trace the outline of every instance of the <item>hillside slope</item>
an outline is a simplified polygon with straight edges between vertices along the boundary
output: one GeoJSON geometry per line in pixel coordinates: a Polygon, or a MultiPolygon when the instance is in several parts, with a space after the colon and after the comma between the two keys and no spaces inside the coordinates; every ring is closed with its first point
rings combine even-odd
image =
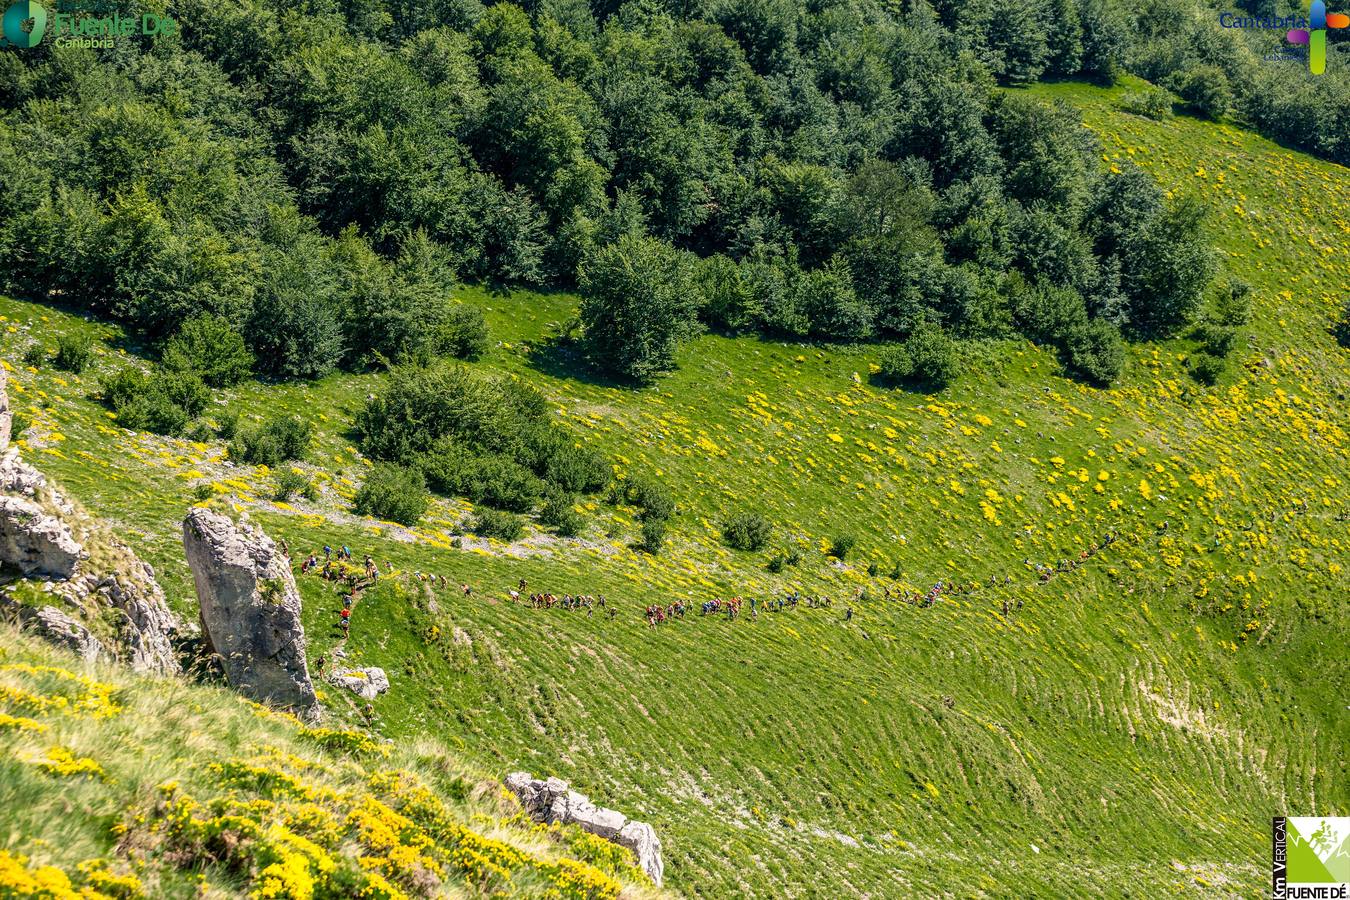
{"type": "Polygon", "coordinates": [[[123,668],[72,669],[74,654],[51,650],[0,625],[0,695],[8,712],[0,716],[0,792],[11,846],[0,850],[0,896],[114,898],[251,896],[274,897],[403,897],[438,889],[451,896],[512,895],[594,899],[658,895],[621,849],[571,828],[534,826],[502,785],[463,765],[430,738],[387,744],[352,730],[302,726],[294,717],[250,703],[225,690],[194,686],[177,679],[130,676],[123,668]]]}
{"type": "MultiPolygon", "coordinates": [[[[1350,180],[1345,172],[1234,129],[1181,118],[1160,123],[1118,112],[1113,91],[1060,84],[1034,90],[1074,102],[1105,146],[1105,166],[1129,157],[1174,191],[1197,190],[1211,202],[1213,237],[1227,269],[1254,284],[1257,316],[1229,372],[1211,389],[1185,375],[1186,341],[1134,346],[1119,386],[1101,391],[1059,377],[1053,355],[1020,343],[969,348],[965,376],[939,397],[887,390],[870,382],[877,349],[821,347],[706,335],[683,350],[680,370],[643,392],[591,382],[552,339],[576,310],[572,296],[463,290],[462,299],[485,308],[497,347],[475,367],[519,376],[547,393],[561,419],[614,461],[619,474],[660,476],[681,502],[666,549],[655,558],[633,549],[634,510],[594,503],[581,539],[564,541],[536,528],[512,546],[457,534],[468,504],[441,500],[415,530],[354,517],[348,503],[364,471],[350,421],[380,377],[338,375],[313,384],[247,384],[218,398],[245,417],[289,409],[315,421],[321,435],[303,469],[323,485],[317,501],[270,502],[274,472],[228,465],[221,442],[192,443],[121,431],[87,395],[128,349],[113,329],[16,300],[0,303],[30,460],[133,538],[182,610],[192,606],[176,528],[195,488],[247,511],[300,555],[327,543],[387,561],[407,577],[386,579],[357,604],[348,653],[389,670],[394,689],[376,702],[377,730],[390,735],[442,732],[471,760],[502,773],[518,767],[569,778],[594,797],[653,823],[667,848],[667,886],[695,896],[1154,895],[1175,890],[1252,895],[1262,886],[1271,814],[1348,814],[1347,550],[1350,359],[1325,330],[1349,288],[1350,180]],[[17,364],[26,346],[74,330],[96,331],[104,345],[94,369],[78,377],[17,364]],[[790,589],[833,597],[833,607],[765,611],[733,621],[697,615],[702,600],[736,593],[765,599],[790,589]],[[527,608],[505,595],[522,578],[534,589],[608,595],[620,615],[527,608]],[[719,520],[739,508],[763,511],[777,527],[770,550],[743,554],[721,545],[719,520]],[[885,599],[882,589],[926,591],[937,579],[965,585],[928,608],[885,599]],[[649,629],[641,607],[680,598],[695,605],[688,618],[649,629]],[[840,533],[856,535],[857,547],[842,561],[824,552],[840,533]],[[800,565],[768,572],[769,556],[794,546],[800,565]],[[417,579],[427,571],[449,578],[447,589],[417,579]],[[1063,569],[1043,582],[1037,565],[1063,569]]],[[[333,643],[337,595],[311,577],[300,578],[314,654],[333,643]]]]}

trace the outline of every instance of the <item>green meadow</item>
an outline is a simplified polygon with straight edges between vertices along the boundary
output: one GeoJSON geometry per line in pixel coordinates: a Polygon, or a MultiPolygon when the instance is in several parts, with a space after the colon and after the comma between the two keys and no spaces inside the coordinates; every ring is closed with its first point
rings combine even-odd
{"type": "MultiPolygon", "coordinates": [[[[1202,196],[1222,268],[1254,285],[1254,317],[1216,386],[1201,387],[1186,372],[1191,340],[1130,344],[1124,377],[1104,391],[1062,377],[1053,353],[1022,342],[965,344],[958,381],[936,396],[885,387],[875,379],[881,346],[797,344],[705,333],[681,349],[678,370],[643,390],[614,387],[591,378],[559,339],[576,313],[575,296],[463,287],[458,299],[484,309],[494,346],[473,368],[524,380],[548,396],[558,420],[613,463],[616,478],[659,477],[679,502],[661,553],[638,550],[636,510],[583,497],[584,533],[566,540],[535,524],[510,545],[471,534],[469,503],[441,498],[415,528],[355,516],[350,502],[368,468],[351,423],[383,376],[338,374],[313,383],[249,382],[216,395],[208,419],[233,411],[245,422],[289,411],[315,423],[318,437],[300,469],[319,486],[316,500],[273,501],[276,471],[231,463],[222,440],[195,442],[121,430],[95,396],[100,378],[143,359],[122,330],[44,305],[0,299],[0,338],[26,457],[119,531],[155,568],[176,609],[195,615],[179,524],[193,502],[245,513],[301,557],[329,543],[395,567],[354,609],[348,659],[388,670],[393,690],[375,702],[375,731],[400,743],[435,734],[468,766],[500,776],[518,769],[564,777],[594,799],[654,824],[665,846],[667,888],[702,897],[1099,896],[1257,896],[1265,889],[1271,815],[1350,815],[1350,653],[1350,501],[1350,355],[1327,332],[1350,289],[1350,173],[1235,128],[1180,116],[1159,122],[1120,111],[1117,89],[1059,83],[1030,90],[1072,103],[1103,146],[1102,166],[1138,163],[1171,192],[1202,196]],[[77,330],[97,336],[95,365],[79,376],[22,364],[26,350],[77,330]],[[832,599],[832,606],[704,617],[697,605],[714,597],[776,598],[791,590],[832,599]],[[529,608],[507,596],[522,578],[530,590],[603,595],[619,615],[529,608]],[[733,551],[721,539],[721,521],[741,510],[765,514],[775,531],[763,552],[733,551]],[[686,618],[649,628],[642,607],[679,600],[693,605],[686,618]],[[957,585],[929,608],[895,600],[940,581],[957,585]],[[829,552],[841,535],[857,538],[843,560],[829,552]],[[770,559],[789,550],[801,561],[771,572],[770,559]]],[[[300,576],[311,660],[335,646],[338,593],[313,576],[300,576]]],[[[338,724],[361,724],[355,704],[328,691],[338,724]]],[[[33,820],[18,845],[51,839],[56,824],[33,820]]]]}

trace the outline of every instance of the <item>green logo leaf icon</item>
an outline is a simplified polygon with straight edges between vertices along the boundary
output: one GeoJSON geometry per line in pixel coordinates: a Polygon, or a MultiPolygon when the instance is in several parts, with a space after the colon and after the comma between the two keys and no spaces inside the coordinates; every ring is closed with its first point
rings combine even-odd
{"type": "Polygon", "coordinates": [[[7,8],[3,16],[3,34],[7,43],[20,48],[30,48],[37,45],[44,36],[47,22],[47,13],[45,7],[32,0],[18,0],[7,8]],[[25,30],[24,25],[31,20],[31,28],[25,30]]]}

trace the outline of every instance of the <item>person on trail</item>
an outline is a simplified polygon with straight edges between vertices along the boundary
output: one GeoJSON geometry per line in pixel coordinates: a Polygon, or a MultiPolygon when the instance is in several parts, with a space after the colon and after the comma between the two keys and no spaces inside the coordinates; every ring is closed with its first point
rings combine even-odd
{"type": "Polygon", "coordinates": [[[472,594],[472,589],[469,584],[465,583],[461,583],[461,588],[464,596],[468,597],[472,594]]]}
{"type": "Polygon", "coordinates": [[[1007,617],[1009,613],[1009,604],[1006,598],[1002,602],[1002,616],[1007,617]]]}
{"type": "Polygon", "coordinates": [[[322,679],[326,662],[326,658],[324,655],[320,655],[317,660],[316,664],[317,674],[320,679],[322,679]]]}
{"type": "Polygon", "coordinates": [[[331,561],[332,555],[332,550],[331,546],[325,544],[323,548],[323,552],[325,557],[325,561],[331,561]]]}
{"type": "Polygon", "coordinates": [[[853,614],[853,610],[851,606],[847,608],[846,607],[845,620],[847,622],[851,621],[853,614]]]}
{"type": "Polygon", "coordinates": [[[525,577],[519,580],[518,590],[522,593],[526,590],[527,584],[525,577]]]}

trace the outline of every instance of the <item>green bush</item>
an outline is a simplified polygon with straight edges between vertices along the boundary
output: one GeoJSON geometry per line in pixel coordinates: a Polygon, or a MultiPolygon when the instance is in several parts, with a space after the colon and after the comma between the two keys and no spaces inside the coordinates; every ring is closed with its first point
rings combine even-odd
{"type": "Polygon", "coordinates": [[[1219,324],[1238,329],[1250,323],[1251,317],[1251,285],[1242,279],[1235,277],[1229,277],[1219,290],[1214,302],[1214,318],[1219,324]]]}
{"type": "Polygon", "coordinates": [[[196,373],[206,384],[216,387],[228,387],[238,383],[248,376],[254,363],[254,356],[246,347],[243,337],[222,317],[211,315],[202,315],[187,320],[166,344],[161,359],[162,364],[167,370],[196,373]]]}
{"type": "Polygon", "coordinates": [[[47,362],[49,354],[45,347],[40,343],[36,343],[29,346],[23,354],[22,361],[25,366],[36,368],[42,366],[47,362]]]}
{"type": "Polygon", "coordinates": [[[584,528],[584,518],[575,510],[576,496],[555,489],[548,492],[539,514],[539,522],[545,526],[554,528],[559,535],[566,537],[576,537],[584,528]]]}
{"type": "Polygon", "coordinates": [[[1173,116],[1173,95],[1166,90],[1153,86],[1148,86],[1140,90],[1128,92],[1121,97],[1119,103],[1120,107],[1127,112],[1157,120],[1173,116]]]}
{"type": "Polygon", "coordinates": [[[642,525],[639,540],[636,545],[638,549],[652,555],[658,555],[664,544],[667,529],[666,522],[661,519],[647,519],[642,525]]]}
{"type": "Polygon", "coordinates": [[[1350,300],[1347,300],[1342,309],[1338,319],[1332,324],[1331,333],[1343,348],[1350,349],[1350,300]]]}
{"type": "Polygon", "coordinates": [[[835,536],[832,540],[829,555],[830,555],[843,561],[856,544],[856,537],[849,533],[842,533],[835,536]]]}
{"type": "Polygon", "coordinates": [[[1201,65],[1181,73],[1172,79],[1171,86],[1182,99],[1188,109],[1212,120],[1223,117],[1231,110],[1234,100],[1233,93],[1227,77],[1221,67],[1210,65],[1201,65]]]}
{"type": "Polygon", "coordinates": [[[773,526],[763,515],[751,512],[741,512],[730,517],[722,523],[722,535],[727,544],[735,549],[746,551],[757,551],[766,546],[772,534],[773,526]]]}
{"type": "Polygon", "coordinates": [[[281,415],[252,428],[237,428],[229,447],[230,458],[243,463],[273,467],[289,460],[303,460],[312,441],[313,425],[295,415],[281,415]]]}
{"type": "Polygon", "coordinates": [[[489,332],[481,310],[477,307],[463,304],[449,306],[444,315],[444,320],[437,330],[436,341],[440,352],[464,360],[475,360],[488,350],[489,332]]]}
{"type": "Polygon", "coordinates": [[[1214,385],[1225,370],[1225,359],[1203,350],[1192,353],[1188,358],[1187,367],[1192,377],[1198,382],[1205,385],[1214,385]]]}
{"type": "Polygon", "coordinates": [[[880,363],[881,373],[888,381],[907,382],[939,391],[950,384],[956,378],[958,365],[956,346],[939,325],[926,321],[916,327],[904,344],[894,347],[883,356],[880,363]]]}
{"type": "Polygon", "coordinates": [[[359,514],[410,526],[414,525],[427,510],[430,500],[423,477],[417,470],[386,463],[377,463],[371,469],[354,498],[354,510],[359,514]]]}
{"type": "Polygon", "coordinates": [[[513,541],[520,537],[524,530],[524,522],[520,517],[512,513],[498,510],[486,509],[478,512],[470,524],[470,531],[480,536],[495,538],[509,542],[513,541]]]}
{"type": "Polygon", "coordinates": [[[1200,344],[1204,351],[1218,357],[1227,357],[1235,345],[1237,333],[1235,328],[1212,321],[1206,320],[1197,325],[1192,335],[1200,344]]]}
{"type": "Polygon", "coordinates": [[[1061,354],[1067,373],[1073,377],[1101,387],[1109,386],[1122,372],[1125,360],[1124,345],[1118,328],[1110,323],[1097,319],[1075,327],[1067,337],[1061,354]]]}
{"type": "Polygon", "coordinates": [[[692,263],[689,255],[660,240],[628,233],[616,241],[597,248],[584,260],[578,274],[581,303],[579,314],[583,327],[583,350],[594,366],[620,379],[636,383],[646,383],[675,366],[675,352],[682,342],[697,332],[696,314],[699,295],[692,281],[692,263]]]}
{"type": "Polygon", "coordinates": [[[479,458],[475,461],[473,482],[468,487],[467,495],[474,503],[512,512],[524,512],[532,508],[544,491],[544,483],[522,466],[505,456],[493,455],[479,458]]]}
{"type": "Polygon", "coordinates": [[[157,370],[148,374],[135,367],[126,367],[104,381],[102,388],[104,402],[115,412],[120,427],[174,436],[182,434],[191,420],[201,413],[209,402],[210,394],[203,382],[195,374],[157,370]]]}
{"type": "Polygon", "coordinates": [[[225,410],[215,416],[217,424],[216,430],[218,435],[222,440],[229,441],[233,439],[238,429],[239,419],[239,415],[236,411],[225,410]]]}
{"type": "Polygon", "coordinates": [[[65,334],[58,337],[57,351],[52,358],[52,363],[56,368],[76,374],[84,372],[92,361],[94,352],[92,339],[88,335],[80,334],[65,334]]]}
{"type": "Polygon", "coordinates": [[[273,500],[281,502],[287,502],[297,495],[303,496],[307,499],[315,499],[317,495],[317,490],[309,478],[302,473],[291,468],[287,468],[279,473],[276,478],[273,500]]]}
{"type": "Polygon", "coordinates": [[[667,488],[660,482],[653,479],[639,476],[629,480],[624,489],[624,499],[639,508],[638,518],[644,521],[665,520],[673,516],[676,508],[675,500],[667,488]]]}
{"type": "Polygon", "coordinates": [[[794,567],[800,564],[802,557],[800,550],[792,547],[774,555],[769,561],[767,565],[768,570],[773,573],[778,573],[787,567],[794,567]]]}

